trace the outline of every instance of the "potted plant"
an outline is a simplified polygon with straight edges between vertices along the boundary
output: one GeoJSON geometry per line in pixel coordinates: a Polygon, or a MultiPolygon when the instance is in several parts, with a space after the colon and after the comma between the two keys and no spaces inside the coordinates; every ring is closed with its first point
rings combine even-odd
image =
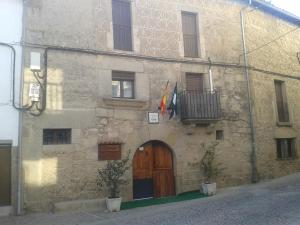
{"type": "Polygon", "coordinates": [[[110,192],[109,197],[106,198],[106,203],[108,211],[112,212],[116,212],[120,211],[120,208],[122,199],[120,196],[120,186],[125,184],[129,182],[123,179],[122,178],[126,172],[129,168],[127,164],[129,160],[129,158],[130,150],[126,158],[122,160],[114,160],[108,161],[106,165],[103,169],[99,169],[98,172],[97,180],[97,184],[100,189],[105,188],[110,192]]]}
{"type": "Polygon", "coordinates": [[[217,175],[218,175],[219,171],[219,165],[215,162],[215,158],[216,146],[220,143],[216,142],[215,142],[211,144],[206,148],[205,147],[205,152],[203,157],[201,161],[201,166],[203,173],[204,177],[204,181],[202,184],[202,192],[207,195],[209,196],[217,194],[216,193],[216,183],[214,180],[217,175]]]}

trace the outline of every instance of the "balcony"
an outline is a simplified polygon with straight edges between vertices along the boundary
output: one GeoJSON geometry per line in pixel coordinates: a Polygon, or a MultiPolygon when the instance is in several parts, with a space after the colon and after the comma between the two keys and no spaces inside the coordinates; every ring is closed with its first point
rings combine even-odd
{"type": "Polygon", "coordinates": [[[216,90],[212,91],[208,90],[206,91],[184,91],[179,94],[179,99],[180,105],[179,105],[181,117],[181,121],[184,123],[188,123],[207,124],[220,120],[221,116],[220,92],[220,91],[216,90]]]}

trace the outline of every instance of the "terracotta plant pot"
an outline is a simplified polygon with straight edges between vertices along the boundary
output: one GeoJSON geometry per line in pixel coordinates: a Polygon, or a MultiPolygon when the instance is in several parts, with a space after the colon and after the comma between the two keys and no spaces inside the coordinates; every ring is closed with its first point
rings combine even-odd
{"type": "Polygon", "coordinates": [[[119,212],[120,210],[122,198],[121,197],[119,198],[106,198],[106,202],[107,208],[109,212],[119,212]]]}
{"type": "Polygon", "coordinates": [[[202,183],[202,193],[206,195],[211,196],[216,194],[216,183],[202,183]]]}

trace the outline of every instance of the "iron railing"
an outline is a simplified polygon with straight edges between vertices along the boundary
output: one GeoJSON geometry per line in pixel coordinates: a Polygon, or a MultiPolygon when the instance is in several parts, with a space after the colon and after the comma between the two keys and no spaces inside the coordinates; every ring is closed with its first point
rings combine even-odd
{"type": "Polygon", "coordinates": [[[221,117],[220,90],[209,91],[211,90],[205,90],[203,91],[182,91],[179,95],[179,99],[181,119],[184,122],[206,122],[219,120],[221,117]]]}

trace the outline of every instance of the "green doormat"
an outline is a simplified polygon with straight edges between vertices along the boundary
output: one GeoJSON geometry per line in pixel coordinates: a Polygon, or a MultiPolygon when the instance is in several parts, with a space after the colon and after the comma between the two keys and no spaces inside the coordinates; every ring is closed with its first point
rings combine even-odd
{"type": "Polygon", "coordinates": [[[184,201],[194,199],[200,198],[207,197],[207,196],[203,194],[198,191],[194,191],[192,192],[188,192],[180,194],[176,196],[175,196],[160,198],[155,199],[155,198],[152,199],[138,200],[127,202],[122,203],[121,206],[121,210],[131,209],[133,208],[149,206],[153,205],[164,204],[168,203],[184,201]]]}

